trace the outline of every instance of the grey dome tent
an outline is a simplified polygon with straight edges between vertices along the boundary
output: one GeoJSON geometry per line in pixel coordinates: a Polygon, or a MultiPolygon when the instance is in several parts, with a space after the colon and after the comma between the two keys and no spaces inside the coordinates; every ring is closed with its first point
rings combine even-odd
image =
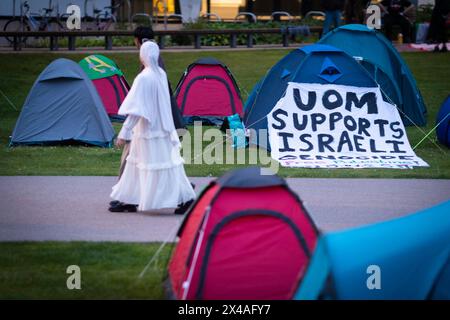
{"type": "Polygon", "coordinates": [[[27,97],[13,132],[10,145],[41,145],[65,143],[83,143],[105,147],[111,146],[115,133],[101,100],[93,84],[78,64],[73,61],[61,58],[56,60],[49,64],[36,80],[27,97]]]}

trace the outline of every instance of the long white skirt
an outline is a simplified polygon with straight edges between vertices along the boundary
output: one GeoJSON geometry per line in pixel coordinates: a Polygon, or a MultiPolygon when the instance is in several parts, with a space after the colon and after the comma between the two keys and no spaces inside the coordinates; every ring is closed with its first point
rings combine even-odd
{"type": "MultiPolygon", "coordinates": [[[[161,132],[141,134],[143,128],[138,128],[133,134],[130,146],[130,153],[127,159],[124,171],[119,181],[112,189],[111,198],[129,204],[138,204],[138,210],[143,211],[167,208],[175,208],[180,204],[195,198],[196,195],[185,173],[183,164],[184,162],[180,154],[179,146],[174,145],[167,133],[161,132]]],[[[137,127],[141,126],[143,124],[138,124],[137,127]]]]}

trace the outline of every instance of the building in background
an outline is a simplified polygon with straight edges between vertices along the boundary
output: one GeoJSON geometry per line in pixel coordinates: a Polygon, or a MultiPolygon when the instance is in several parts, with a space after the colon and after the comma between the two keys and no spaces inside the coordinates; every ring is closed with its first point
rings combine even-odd
{"type": "MultiPolygon", "coordinates": [[[[201,14],[212,13],[219,15],[224,20],[233,20],[239,12],[245,11],[249,11],[259,16],[270,16],[273,11],[286,11],[294,16],[300,15],[301,4],[302,0],[202,0],[201,14]]],[[[165,6],[167,9],[167,14],[181,14],[179,0],[131,0],[132,13],[145,13],[160,16],[164,15],[165,6]]],[[[127,10],[126,6],[122,6],[120,15],[127,16],[127,10]]],[[[320,3],[320,0],[306,0],[315,3],[320,3]]],[[[120,0],[114,0],[115,3],[120,0]]],[[[315,10],[319,9],[316,6],[315,10]]]]}
{"type": "Polygon", "coordinates": [[[274,12],[279,11],[283,11],[287,12],[293,16],[297,16],[300,15],[301,1],[297,0],[246,0],[245,3],[245,7],[241,7],[241,11],[249,11],[253,13],[258,16],[270,16],[274,12]]]}
{"type": "MultiPolygon", "coordinates": [[[[247,0],[202,0],[201,11],[201,15],[208,13],[214,13],[218,15],[223,19],[233,19],[237,15],[241,8],[245,7],[247,0]]],[[[179,14],[181,13],[179,0],[152,0],[153,4],[153,14],[162,15],[164,14],[164,6],[166,3],[168,14],[179,14]]],[[[145,1],[139,1],[139,0],[135,2],[147,2],[145,1]]]]}
{"type": "MultiPolygon", "coordinates": [[[[234,19],[239,11],[245,11],[240,9],[246,5],[246,0],[210,0],[210,12],[219,15],[223,19],[234,19]]],[[[203,0],[202,7],[202,13],[206,13],[208,8],[207,7],[207,0],[203,0]]]]}
{"type": "Polygon", "coordinates": [[[211,1],[203,0],[202,12],[206,13],[208,8],[207,3],[210,2],[210,12],[217,14],[223,19],[234,19],[239,12],[251,12],[258,16],[269,16],[276,11],[285,11],[294,16],[300,15],[301,0],[209,0],[211,1]]]}
{"type": "MultiPolygon", "coordinates": [[[[89,16],[94,16],[94,9],[104,10],[104,7],[111,6],[113,0],[27,0],[30,7],[30,13],[40,14],[42,8],[53,8],[52,16],[60,15],[66,13],[66,10],[69,5],[77,5],[80,7],[82,16],[88,15],[89,16]]],[[[0,17],[4,18],[6,17],[19,16],[21,4],[25,2],[24,0],[0,0],[0,17]]]]}
{"type": "MultiPolygon", "coordinates": [[[[103,10],[106,6],[121,4],[116,13],[121,21],[126,21],[132,14],[143,13],[155,16],[163,16],[167,11],[167,14],[181,14],[179,0],[28,0],[30,7],[32,13],[39,13],[42,8],[54,7],[53,15],[65,13],[68,5],[73,4],[80,6],[82,15],[94,16],[93,9],[103,10]]],[[[224,20],[233,20],[240,11],[252,12],[258,16],[270,17],[271,13],[275,11],[285,11],[294,16],[299,16],[302,11],[302,5],[309,4],[310,10],[320,10],[320,0],[202,0],[201,14],[212,13],[219,15],[224,20]]],[[[25,0],[0,0],[0,16],[5,17],[9,17],[20,14],[20,5],[25,0]]],[[[434,0],[413,0],[411,1],[429,2],[434,0]]]]}

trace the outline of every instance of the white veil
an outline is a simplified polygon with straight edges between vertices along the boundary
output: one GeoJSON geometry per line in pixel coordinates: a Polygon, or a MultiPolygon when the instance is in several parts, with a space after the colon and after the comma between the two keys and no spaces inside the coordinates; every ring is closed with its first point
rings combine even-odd
{"type": "Polygon", "coordinates": [[[144,118],[151,123],[156,121],[160,122],[162,130],[170,134],[172,142],[176,144],[180,143],[174,124],[171,109],[171,102],[166,73],[158,66],[159,52],[159,48],[157,44],[151,41],[148,41],[143,43],[140,49],[140,57],[141,61],[145,67],[143,71],[136,77],[131,88],[123,102],[119,110],[119,115],[134,115],[144,118]]]}

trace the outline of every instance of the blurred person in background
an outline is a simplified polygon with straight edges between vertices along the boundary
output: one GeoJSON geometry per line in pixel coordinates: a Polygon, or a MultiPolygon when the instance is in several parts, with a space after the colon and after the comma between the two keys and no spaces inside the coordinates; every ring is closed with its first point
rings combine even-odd
{"type": "Polygon", "coordinates": [[[450,0],[436,0],[433,10],[429,29],[428,36],[429,42],[437,44],[434,50],[436,52],[440,51],[444,52],[448,51],[446,44],[448,40],[447,33],[447,22],[449,18],[450,4],[450,0]],[[438,47],[441,43],[443,44],[441,49],[438,47]]]}
{"type": "Polygon", "coordinates": [[[391,42],[393,39],[393,29],[394,25],[399,25],[401,29],[401,33],[403,36],[403,43],[410,43],[411,41],[413,26],[415,19],[415,7],[410,1],[406,0],[383,0],[380,4],[381,11],[383,15],[383,22],[386,36],[391,42]]]}
{"type": "Polygon", "coordinates": [[[325,19],[323,27],[323,31],[322,36],[326,35],[331,29],[332,24],[336,28],[340,26],[341,24],[342,12],[344,8],[345,4],[345,0],[322,0],[321,3],[323,9],[325,13],[325,19]]]}
{"type": "Polygon", "coordinates": [[[366,14],[366,9],[368,5],[370,2],[370,0],[348,0],[345,2],[344,13],[345,23],[348,24],[360,24],[364,23],[365,18],[366,14]]]}

